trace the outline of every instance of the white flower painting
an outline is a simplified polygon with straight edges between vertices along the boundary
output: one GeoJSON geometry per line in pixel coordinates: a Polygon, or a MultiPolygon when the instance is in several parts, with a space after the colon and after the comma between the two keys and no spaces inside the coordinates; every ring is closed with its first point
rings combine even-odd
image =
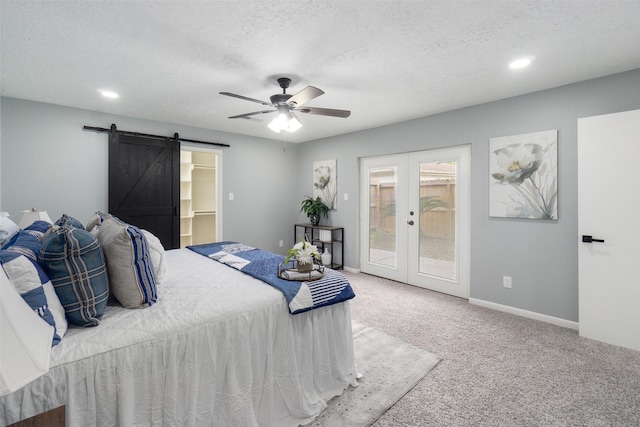
{"type": "Polygon", "coordinates": [[[490,217],[498,217],[538,219],[557,220],[557,129],[539,132],[494,138],[490,138],[490,217]]]}
{"type": "Polygon", "coordinates": [[[337,209],[337,182],[336,159],[331,160],[319,161],[313,162],[313,198],[320,197],[323,202],[331,209],[337,209]]]}

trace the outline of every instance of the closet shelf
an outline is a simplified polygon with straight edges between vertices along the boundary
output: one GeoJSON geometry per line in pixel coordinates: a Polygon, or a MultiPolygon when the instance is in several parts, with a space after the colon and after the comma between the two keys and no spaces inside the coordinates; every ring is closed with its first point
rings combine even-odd
{"type": "Polygon", "coordinates": [[[194,169],[203,169],[215,171],[215,166],[203,164],[193,164],[192,167],[194,169]]]}
{"type": "Polygon", "coordinates": [[[193,212],[192,212],[194,216],[199,215],[211,215],[216,214],[216,210],[193,210],[193,212]]]}

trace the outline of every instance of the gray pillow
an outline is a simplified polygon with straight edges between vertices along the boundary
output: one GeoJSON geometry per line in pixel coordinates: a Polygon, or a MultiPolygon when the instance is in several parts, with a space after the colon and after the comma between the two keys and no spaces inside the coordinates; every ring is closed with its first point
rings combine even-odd
{"type": "Polygon", "coordinates": [[[138,308],[153,305],[157,300],[156,288],[157,284],[150,253],[149,244],[146,237],[139,228],[126,223],[109,214],[102,222],[97,237],[104,251],[109,278],[111,292],[122,305],[127,308],[138,308]]]}

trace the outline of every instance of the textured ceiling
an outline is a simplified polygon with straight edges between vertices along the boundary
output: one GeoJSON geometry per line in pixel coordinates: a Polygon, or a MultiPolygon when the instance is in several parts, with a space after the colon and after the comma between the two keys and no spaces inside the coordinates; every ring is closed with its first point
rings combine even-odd
{"type": "Polygon", "coordinates": [[[1,27],[1,95],[267,138],[300,142],[366,129],[606,75],[640,67],[640,1],[589,0],[567,1],[286,1],[14,1],[0,0],[1,27]],[[223,90],[263,100],[280,91],[275,80],[282,75],[293,79],[289,94],[311,84],[326,92],[309,106],[352,110],[352,116],[347,119],[298,114],[304,128],[284,137],[269,130],[266,125],[273,115],[231,120],[226,117],[264,109],[261,105],[217,94],[223,90]],[[536,56],[529,69],[510,71],[506,64],[522,55],[536,56]],[[108,100],[97,94],[97,88],[111,89],[121,94],[118,100],[108,100]]]}

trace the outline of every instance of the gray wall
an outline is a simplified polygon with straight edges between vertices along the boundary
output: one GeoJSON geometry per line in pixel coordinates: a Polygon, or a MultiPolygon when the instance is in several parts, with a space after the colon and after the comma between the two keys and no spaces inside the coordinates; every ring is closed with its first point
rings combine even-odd
{"type": "Polygon", "coordinates": [[[278,142],[177,125],[124,117],[9,98],[2,98],[1,207],[16,219],[20,210],[36,207],[48,210],[53,218],[65,212],[84,221],[97,209],[105,210],[107,205],[107,135],[82,131],[82,125],[108,127],[115,122],[120,129],[166,135],[179,132],[183,137],[229,143],[232,147],[223,149],[223,235],[225,239],[242,241],[274,252],[284,253],[276,244],[283,239],[287,247],[293,242],[293,222],[307,220],[298,213],[302,197],[312,192],[312,164],[314,160],[338,159],[338,209],[330,214],[329,223],[345,227],[345,265],[358,269],[358,164],[361,157],[423,150],[461,144],[472,144],[471,297],[573,321],[578,321],[577,210],[577,118],[640,108],[640,69],[625,73],[374,129],[297,145],[278,142]],[[488,215],[488,140],[492,137],[539,131],[558,128],[559,178],[559,220],[550,222],[510,219],[491,219],[488,215]],[[502,275],[513,276],[513,289],[502,288],[502,275]],[[235,201],[228,201],[228,192],[234,192],[235,201]],[[343,193],[349,193],[349,201],[343,200],[343,193]]]}
{"type": "Polygon", "coordinates": [[[1,207],[17,222],[21,210],[32,208],[46,209],[54,221],[64,212],[86,223],[96,209],[106,211],[108,203],[107,183],[108,151],[107,134],[81,130],[84,125],[108,128],[114,122],[120,129],[169,136],[177,132],[184,138],[231,144],[230,148],[222,148],[222,188],[223,239],[241,241],[270,251],[284,253],[285,248],[278,248],[278,240],[284,240],[287,246],[293,239],[293,224],[297,218],[297,210],[291,208],[298,204],[295,192],[290,190],[292,178],[298,176],[299,145],[249,137],[178,125],[107,114],[11,98],[2,98],[2,110],[1,207]],[[228,192],[234,192],[234,201],[228,201],[228,192]]]}
{"type": "MultiPolygon", "coordinates": [[[[2,120],[0,119],[0,165],[2,165],[2,120]]],[[[1,186],[2,178],[2,170],[0,167],[0,211],[2,211],[2,206],[1,202],[2,198],[2,184],[1,186]]],[[[2,99],[0,96],[0,118],[2,117],[2,99]]]]}
{"type": "Polygon", "coordinates": [[[299,192],[300,197],[311,192],[313,160],[337,159],[338,181],[338,209],[331,212],[328,223],[345,227],[345,262],[347,266],[359,267],[358,240],[359,236],[358,223],[358,166],[360,157],[416,151],[462,144],[471,144],[472,155],[471,188],[471,297],[573,321],[578,321],[578,262],[577,159],[577,118],[640,108],[640,69],[629,72],[418,119],[406,122],[303,144],[300,152],[301,178],[299,192]],[[544,221],[489,218],[488,194],[489,190],[489,138],[539,131],[558,129],[559,217],[558,221],[544,221]],[[502,288],[502,275],[513,276],[513,289],[502,288]],[[349,193],[349,201],[343,201],[343,193],[349,193]]]}

